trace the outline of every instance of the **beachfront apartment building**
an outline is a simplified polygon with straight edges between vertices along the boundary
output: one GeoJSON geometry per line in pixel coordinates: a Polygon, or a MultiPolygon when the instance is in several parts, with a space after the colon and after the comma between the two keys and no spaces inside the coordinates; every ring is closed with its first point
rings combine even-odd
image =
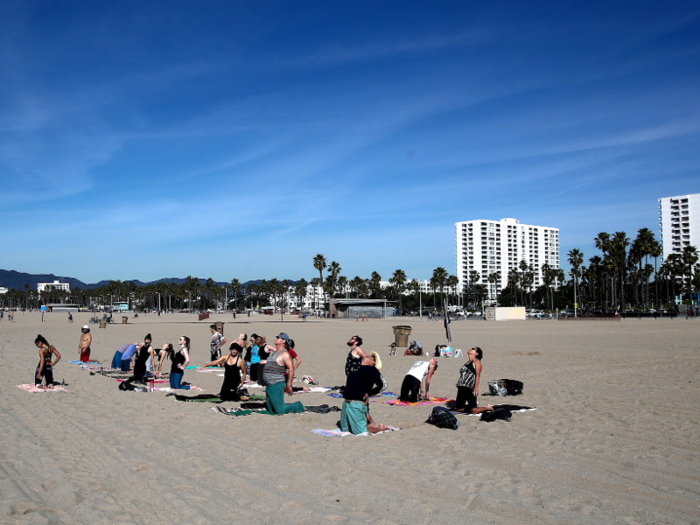
{"type": "Polygon", "coordinates": [[[700,247],[700,193],[680,196],[670,197],[658,199],[659,207],[659,225],[664,259],[674,253],[680,254],[685,246],[691,246],[700,247]]]}
{"type": "Polygon", "coordinates": [[[533,288],[539,287],[542,283],[541,267],[547,262],[551,268],[559,268],[560,261],[559,246],[559,228],[522,224],[514,218],[504,218],[499,221],[487,220],[474,220],[455,223],[456,251],[456,268],[460,288],[469,283],[471,272],[476,271],[479,277],[478,283],[487,287],[489,299],[493,299],[507,285],[509,272],[513,269],[518,269],[520,262],[524,261],[533,267],[535,272],[533,288]],[[489,283],[489,275],[500,271],[500,279],[495,283],[489,283]]]}
{"type": "Polygon", "coordinates": [[[48,287],[50,287],[55,290],[62,290],[70,293],[70,288],[69,283],[62,283],[55,279],[52,283],[37,283],[37,290],[39,294],[43,293],[48,287]]]}

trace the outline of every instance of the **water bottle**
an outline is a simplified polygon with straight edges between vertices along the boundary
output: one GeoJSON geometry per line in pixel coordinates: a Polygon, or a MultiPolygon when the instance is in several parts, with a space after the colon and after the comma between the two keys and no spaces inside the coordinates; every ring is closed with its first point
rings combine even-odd
{"type": "Polygon", "coordinates": [[[66,380],[62,379],[62,386],[65,386],[65,381],[66,380]]]}

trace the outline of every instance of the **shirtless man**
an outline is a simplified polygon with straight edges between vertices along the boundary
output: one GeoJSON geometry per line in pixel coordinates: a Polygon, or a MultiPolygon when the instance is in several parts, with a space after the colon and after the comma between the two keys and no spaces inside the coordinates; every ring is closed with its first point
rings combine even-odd
{"type": "Polygon", "coordinates": [[[82,362],[89,362],[90,360],[91,349],[90,349],[92,338],[89,327],[88,325],[84,325],[81,330],[82,332],[79,343],[79,360],[82,362]]]}

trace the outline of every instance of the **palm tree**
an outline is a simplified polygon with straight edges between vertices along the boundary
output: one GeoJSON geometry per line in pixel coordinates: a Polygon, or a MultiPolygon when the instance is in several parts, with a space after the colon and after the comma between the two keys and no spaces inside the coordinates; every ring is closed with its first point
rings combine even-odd
{"type": "Polygon", "coordinates": [[[454,294],[456,293],[457,287],[459,284],[459,280],[457,276],[455,275],[449,275],[446,281],[446,285],[451,293],[454,294]]]}
{"type": "Polygon", "coordinates": [[[568,261],[571,265],[572,269],[570,273],[573,278],[574,276],[574,313],[576,317],[577,303],[577,287],[579,272],[579,268],[583,261],[583,254],[577,249],[571,249],[567,255],[568,261]]]}
{"type": "Polygon", "coordinates": [[[699,253],[697,247],[690,245],[683,248],[681,255],[681,260],[684,267],[683,272],[686,278],[687,288],[687,292],[690,303],[692,306],[692,292],[693,266],[699,261],[699,253]]]}
{"type": "Polygon", "coordinates": [[[352,291],[356,292],[356,297],[359,297],[360,290],[364,281],[363,279],[358,276],[355,276],[351,281],[350,279],[349,285],[352,291]]]}
{"type": "Polygon", "coordinates": [[[443,267],[439,267],[435,269],[434,268],[431,281],[434,280],[435,286],[437,288],[440,290],[442,301],[443,310],[445,305],[444,296],[444,287],[446,286],[449,274],[443,267]]]}
{"type": "Polygon", "coordinates": [[[381,276],[377,271],[373,271],[370,278],[370,289],[375,299],[379,298],[379,294],[381,291],[381,276]]]}
{"type": "Polygon", "coordinates": [[[231,288],[234,301],[234,307],[237,311],[237,302],[239,294],[240,294],[241,286],[239,279],[235,278],[231,280],[231,288]]]}
{"type": "MultiPolygon", "coordinates": [[[[317,254],[313,260],[313,265],[315,269],[319,271],[319,279],[318,284],[322,287],[324,282],[323,275],[323,271],[327,265],[327,261],[326,257],[322,254],[317,254]]],[[[325,306],[325,299],[324,304],[325,306]]]]}
{"type": "Polygon", "coordinates": [[[402,305],[402,294],[406,287],[406,283],[407,277],[404,271],[400,269],[396,269],[389,281],[398,297],[399,303],[399,314],[400,316],[402,305]]]}
{"type": "Polygon", "coordinates": [[[298,303],[300,305],[300,311],[304,306],[304,298],[306,297],[308,284],[306,280],[302,277],[297,283],[295,287],[295,293],[297,297],[298,303]]]}
{"type": "Polygon", "coordinates": [[[604,304],[607,310],[608,298],[608,268],[611,266],[608,257],[608,253],[610,249],[610,235],[605,232],[600,232],[596,238],[594,238],[595,245],[603,254],[603,266],[605,270],[605,299],[604,304]]]}
{"type": "Polygon", "coordinates": [[[658,276],[657,265],[658,259],[662,254],[662,246],[661,242],[655,240],[650,246],[649,255],[654,258],[655,262],[654,266],[655,284],[655,304],[658,309],[659,304],[660,305],[658,289],[658,276]]]}
{"type": "Polygon", "coordinates": [[[330,280],[330,289],[331,297],[333,297],[335,293],[336,286],[337,280],[339,274],[342,269],[338,262],[332,261],[328,267],[330,274],[331,279],[330,280]]]}
{"type": "Polygon", "coordinates": [[[348,280],[346,276],[339,276],[337,280],[338,286],[339,291],[345,295],[345,298],[347,298],[347,288],[348,280]]]}
{"type": "Polygon", "coordinates": [[[500,282],[500,271],[498,271],[490,274],[489,273],[488,280],[489,284],[491,285],[490,288],[491,289],[493,294],[493,298],[496,302],[496,306],[498,306],[497,296],[496,291],[496,283],[500,282]]]}

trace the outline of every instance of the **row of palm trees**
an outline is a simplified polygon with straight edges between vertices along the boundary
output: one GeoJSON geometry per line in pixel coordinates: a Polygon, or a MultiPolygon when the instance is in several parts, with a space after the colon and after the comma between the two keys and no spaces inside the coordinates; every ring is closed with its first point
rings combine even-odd
{"type": "Polygon", "coordinates": [[[685,246],[680,253],[669,254],[658,268],[658,259],[662,254],[662,245],[648,228],[643,228],[638,231],[636,238],[631,241],[624,232],[616,232],[611,235],[605,232],[599,233],[594,240],[596,247],[602,252],[602,256],[596,255],[590,258],[587,267],[583,265],[584,258],[579,249],[573,249],[567,255],[575,294],[581,297],[580,302],[590,309],[613,310],[625,310],[630,306],[639,310],[658,308],[664,304],[673,304],[678,292],[689,300],[692,293],[700,289],[700,267],[698,263],[698,249],[694,246],[685,246]],[[654,259],[654,266],[649,263],[650,257],[654,259]]]}

